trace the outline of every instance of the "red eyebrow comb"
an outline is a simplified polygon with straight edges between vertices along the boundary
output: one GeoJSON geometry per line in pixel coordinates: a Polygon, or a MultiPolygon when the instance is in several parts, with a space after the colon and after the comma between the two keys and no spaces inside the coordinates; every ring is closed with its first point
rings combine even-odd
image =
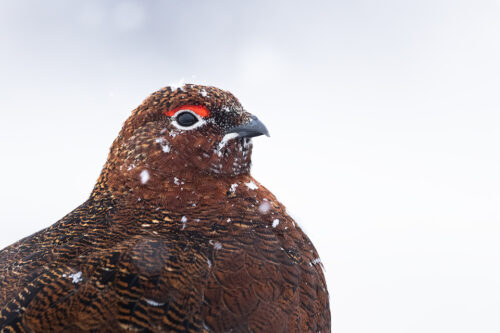
{"type": "Polygon", "coordinates": [[[194,112],[200,116],[204,118],[209,116],[210,114],[209,110],[204,106],[200,105],[183,105],[167,112],[163,112],[168,116],[172,117],[171,116],[175,115],[178,111],[183,110],[189,110],[194,112]]]}

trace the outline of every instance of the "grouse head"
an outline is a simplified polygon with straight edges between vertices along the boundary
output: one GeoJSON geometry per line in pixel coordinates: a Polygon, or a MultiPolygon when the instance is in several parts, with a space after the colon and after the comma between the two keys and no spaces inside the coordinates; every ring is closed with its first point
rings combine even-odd
{"type": "Polygon", "coordinates": [[[179,88],[166,87],[154,93],[135,109],[125,123],[119,135],[113,144],[106,164],[99,180],[97,186],[113,185],[115,189],[120,187],[122,191],[158,183],[164,186],[166,182],[178,185],[186,181],[194,181],[207,177],[232,177],[249,173],[251,164],[252,137],[269,134],[267,129],[257,117],[245,111],[235,96],[229,92],[213,87],[187,84],[179,88]]]}

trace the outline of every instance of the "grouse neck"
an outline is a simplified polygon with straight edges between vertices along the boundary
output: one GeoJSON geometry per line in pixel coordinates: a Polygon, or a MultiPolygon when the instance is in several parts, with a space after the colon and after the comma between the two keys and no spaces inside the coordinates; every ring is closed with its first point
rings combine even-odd
{"type": "Polygon", "coordinates": [[[150,175],[145,175],[133,186],[129,186],[129,184],[116,182],[111,183],[105,182],[98,182],[94,188],[91,196],[94,200],[107,199],[120,202],[125,203],[131,207],[136,206],[143,206],[144,202],[149,202],[154,205],[171,209],[201,205],[210,205],[215,202],[225,201],[229,198],[233,196],[237,189],[240,191],[249,191],[250,196],[258,187],[257,183],[250,174],[239,175],[232,177],[217,177],[213,175],[200,175],[196,177],[187,177],[183,175],[168,177],[161,179],[154,179],[150,175]]]}

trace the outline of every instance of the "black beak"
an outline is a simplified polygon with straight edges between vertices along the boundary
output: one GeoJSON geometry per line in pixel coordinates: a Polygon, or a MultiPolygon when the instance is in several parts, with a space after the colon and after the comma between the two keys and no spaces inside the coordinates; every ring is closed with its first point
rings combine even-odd
{"type": "Polygon", "coordinates": [[[233,133],[237,133],[239,137],[250,138],[262,135],[270,136],[268,131],[264,124],[259,120],[256,116],[252,115],[251,120],[245,124],[233,127],[226,131],[226,134],[233,133]]]}

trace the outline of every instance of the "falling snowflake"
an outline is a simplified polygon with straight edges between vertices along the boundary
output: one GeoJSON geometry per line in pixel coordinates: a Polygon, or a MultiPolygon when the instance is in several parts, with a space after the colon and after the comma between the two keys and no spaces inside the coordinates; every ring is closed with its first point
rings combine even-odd
{"type": "Polygon", "coordinates": [[[143,170],[140,174],[141,183],[144,184],[146,184],[149,180],[150,179],[150,175],[148,171],[147,170],[143,170]]]}
{"type": "Polygon", "coordinates": [[[265,201],[260,204],[258,209],[260,213],[264,215],[268,213],[270,211],[271,207],[270,203],[266,201],[265,201]]]}

